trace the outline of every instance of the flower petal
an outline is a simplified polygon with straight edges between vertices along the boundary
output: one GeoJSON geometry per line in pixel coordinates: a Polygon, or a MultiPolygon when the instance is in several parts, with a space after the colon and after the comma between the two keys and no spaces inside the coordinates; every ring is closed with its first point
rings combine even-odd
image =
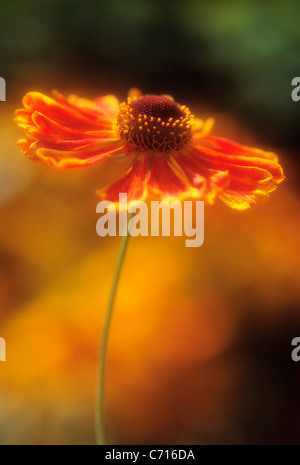
{"type": "Polygon", "coordinates": [[[149,166],[149,154],[142,154],[133,161],[130,168],[127,173],[109,186],[107,188],[97,191],[97,193],[101,198],[118,204],[119,200],[119,193],[127,193],[127,201],[129,202],[133,200],[144,200],[147,195],[147,185],[149,166]]]}
{"type": "Polygon", "coordinates": [[[263,158],[278,161],[278,158],[276,154],[272,152],[267,152],[260,149],[244,146],[232,141],[225,138],[217,137],[211,137],[207,136],[205,139],[205,142],[210,144],[221,152],[227,154],[242,156],[243,155],[249,157],[263,158]]]}
{"type": "Polygon", "coordinates": [[[57,99],[61,103],[72,110],[76,110],[79,108],[82,113],[87,117],[92,119],[96,117],[97,121],[100,117],[105,120],[107,117],[110,121],[113,117],[114,118],[119,106],[119,101],[114,95],[110,95],[99,97],[94,101],[84,98],[79,97],[73,94],[69,95],[67,98],[58,92],[53,90],[54,95],[57,99]]]}
{"type": "Polygon", "coordinates": [[[194,188],[185,180],[180,171],[178,171],[172,167],[172,158],[169,158],[164,154],[157,152],[153,157],[151,163],[150,174],[148,182],[149,192],[150,193],[164,200],[170,201],[175,199],[182,200],[189,197],[195,197],[195,192],[198,190],[194,188]]]}
{"type": "Polygon", "coordinates": [[[110,127],[111,123],[111,119],[104,118],[103,115],[95,110],[88,110],[86,107],[72,104],[69,104],[67,100],[61,95],[56,93],[59,97],[60,101],[57,101],[52,98],[38,92],[28,92],[23,99],[23,104],[26,110],[27,110],[31,113],[37,111],[59,123],[70,128],[82,131],[89,130],[95,130],[110,127]]]}
{"type": "Polygon", "coordinates": [[[82,131],[74,129],[64,126],[58,122],[51,119],[36,110],[31,117],[33,122],[35,126],[39,131],[42,136],[57,139],[82,139],[85,137],[93,138],[97,139],[106,137],[113,138],[113,131],[110,129],[100,129],[88,131],[89,130],[82,131]]]}
{"type": "Polygon", "coordinates": [[[67,99],[55,91],[56,100],[37,92],[30,92],[23,98],[24,108],[16,111],[16,120],[19,125],[24,128],[29,141],[25,145],[24,140],[19,141],[19,145],[24,154],[33,160],[58,168],[69,168],[86,166],[96,163],[109,155],[121,153],[125,143],[115,137],[112,129],[113,115],[117,100],[112,96],[103,97],[96,102],[71,96],[67,99]]]}
{"type": "Polygon", "coordinates": [[[191,187],[190,188],[191,192],[193,187],[193,197],[200,200],[204,200],[211,204],[212,204],[217,196],[223,191],[225,186],[229,184],[229,174],[227,170],[222,171],[210,170],[206,169],[203,165],[201,168],[191,155],[192,154],[184,153],[173,154],[174,162],[186,178],[191,187]]]}
{"type": "Polygon", "coordinates": [[[233,208],[240,209],[248,208],[264,197],[268,196],[268,193],[275,189],[284,178],[281,167],[277,162],[277,157],[273,153],[243,146],[222,138],[207,137],[202,139],[202,143],[192,147],[184,153],[174,155],[175,159],[193,186],[202,189],[202,198],[212,202],[217,195],[226,203],[233,208]]]}
{"type": "Polygon", "coordinates": [[[26,156],[33,161],[38,162],[57,168],[63,168],[65,169],[88,166],[94,164],[111,155],[122,154],[122,146],[121,142],[117,142],[113,146],[111,141],[104,143],[91,149],[90,147],[84,147],[80,150],[58,150],[51,148],[41,147],[38,141],[33,142],[25,139],[20,139],[18,144],[25,156],[26,156]]]}

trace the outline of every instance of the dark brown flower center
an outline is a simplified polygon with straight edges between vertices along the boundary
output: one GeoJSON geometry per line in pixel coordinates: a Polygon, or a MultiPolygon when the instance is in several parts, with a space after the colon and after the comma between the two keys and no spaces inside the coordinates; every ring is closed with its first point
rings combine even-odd
{"type": "Polygon", "coordinates": [[[179,118],[184,117],[184,113],[181,109],[179,105],[175,102],[166,97],[153,95],[147,95],[133,101],[130,105],[132,112],[133,116],[137,117],[140,115],[146,115],[150,117],[160,118],[166,121],[170,118],[174,118],[174,121],[179,118]]]}
{"type": "Polygon", "coordinates": [[[117,135],[122,139],[138,147],[142,150],[157,152],[156,151],[166,152],[179,151],[187,145],[191,138],[191,128],[193,121],[193,117],[189,109],[185,106],[181,106],[168,97],[152,95],[147,95],[134,100],[128,99],[128,103],[121,103],[114,125],[117,135]]]}

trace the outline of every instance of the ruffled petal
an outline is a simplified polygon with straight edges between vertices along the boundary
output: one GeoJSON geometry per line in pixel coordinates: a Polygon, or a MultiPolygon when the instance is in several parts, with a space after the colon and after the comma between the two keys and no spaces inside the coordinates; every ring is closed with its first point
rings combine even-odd
{"type": "Polygon", "coordinates": [[[200,168],[191,155],[191,154],[185,153],[173,154],[174,162],[186,178],[190,186],[189,191],[193,193],[193,198],[206,201],[211,204],[212,204],[217,196],[222,192],[224,188],[229,182],[229,175],[228,171],[224,171],[208,170],[203,167],[200,168]]]}
{"type": "Polygon", "coordinates": [[[56,100],[37,92],[29,92],[23,99],[24,108],[16,111],[16,121],[25,131],[28,141],[25,145],[24,140],[19,141],[19,145],[24,154],[31,159],[58,168],[70,168],[86,166],[96,163],[109,155],[121,153],[125,143],[116,138],[112,129],[113,116],[116,110],[117,100],[112,96],[103,97],[94,102],[86,99],[81,99],[75,96],[71,96],[67,99],[55,91],[56,100]]]}
{"type": "Polygon", "coordinates": [[[36,111],[59,123],[64,126],[81,131],[100,129],[102,125],[107,126],[107,119],[103,118],[100,112],[98,114],[95,110],[91,110],[83,106],[78,106],[71,104],[61,95],[56,93],[59,99],[58,102],[52,98],[38,92],[28,92],[23,99],[23,104],[29,115],[36,111]]]}
{"type": "Polygon", "coordinates": [[[114,118],[119,106],[119,101],[115,96],[111,95],[96,98],[96,100],[94,101],[71,94],[67,98],[58,92],[57,91],[53,91],[54,96],[56,97],[58,101],[71,110],[76,111],[79,109],[84,116],[92,120],[95,119],[99,123],[100,121],[104,123],[107,119],[109,123],[113,118],[114,118]]]}
{"type": "Polygon", "coordinates": [[[66,139],[82,139],[86,137],[90,138],[94,138],[96,140],[102,138],[113,138],[113,131],[110,129],[104,129],[88,130],[82,131],[65,126],[54,120],[37,111],[34,111],[31,116],[32,121],[36,130],[36,137],[39,138],[66,139]]]}
{"type": "Polygon", "coordinates": [[[57,150],[50,148],[40,147],[39,141],[32,142],[25,139],[20,139],[18,144],[25,156],[34,161],[57,168],[67,169],[88,166],[94,164],[111,155],[122,154],[122,146],[120,142],[114,144],[110,141],[103,142],[98,146],[92,148],[83,146],[81,150],[57,150]]]}
{"type": "Polygon", "coordinates": [[[201,143],[190,148],[183,153],[179,153],[173,156],[193,186],[200,188],[202,198],[211,202],[218,196],[231,207],[242,210],[248,208],[269,195],[284,178],[281,166],[278,164],[276,155],[271,152],[265,152],[258,149],[242,146],[226,139],[210,137],[202,138],[201,143]]]}
{"type": "Polygon", "coordinates": [[[276,154],[272,152],[268,152],[260,149],[244,146],[232,141],[225,138],[217,137],[211,137],[207,136],[202,142],[210,144],[213,147],[217,149],[224,154],[259,158],[270,159],[268,160],[278,161],[278,158],[276,154]]]}

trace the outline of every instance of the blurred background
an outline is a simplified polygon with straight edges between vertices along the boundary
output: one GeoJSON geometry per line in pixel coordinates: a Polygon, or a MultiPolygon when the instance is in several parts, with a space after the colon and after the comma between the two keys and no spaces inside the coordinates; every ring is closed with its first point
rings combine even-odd
{"type": "Polygon", "coordinates": [[[205,243],[198,249],[185,248],[182,238],[134,238],[130,242],[116,304],[109,350],[107,385],[107,427],[110,444],[298,444],[300,440],[300,365],[291,360],[291,340],[300,334],[300,283],[299,260],[300,211],[299,172],[299,103],[291,101],[292,78],[300,75],[299,1],[270,1],[123,0],[97,1],[61,0],[3,1],[0,6],[0,74],[7,82],[7,102],[0,102],[0,336],[7,340],[7,362],[0,362],[0,444],[93,444],[97,354],[105,306],[120,238],[100,239],[95,233],[97,198],[93,192],[114,178],[113,166],[108,162],[81,170],[58,171],[31,163],[22,156],[15,142],[24,135],[12,120],[25,92],[33,90],[49,93],[54,89],[91,98],[110,93],[124,100],[130,87],[140,87],[144,93],[171,93],[179,103],[188,105],[197,116],[216,118],[213,134],[278,153],[287,179],[271,196],[270,201],[245,212],[235,212],[219,202],[205,210],[205,243]]]}

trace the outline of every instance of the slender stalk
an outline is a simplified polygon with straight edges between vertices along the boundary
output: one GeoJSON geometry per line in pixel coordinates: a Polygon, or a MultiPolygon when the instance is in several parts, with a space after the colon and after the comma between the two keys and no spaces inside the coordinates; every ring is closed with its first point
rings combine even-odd
{"type": "Polygon", "coordinates": [[[104,408],[105,386],[105,376],[106,368],[107,352],[110,328],[115,299],[122,267],[130,235],[129,237],[126,224],[126,235],[122,237],[119,251],[115,267],[111,286],[104,319],[100,349],[99,358],[99,377],[97,394],[96,417],[96,436],[98,445],[106,445],[105,421],[104,408]]]}

